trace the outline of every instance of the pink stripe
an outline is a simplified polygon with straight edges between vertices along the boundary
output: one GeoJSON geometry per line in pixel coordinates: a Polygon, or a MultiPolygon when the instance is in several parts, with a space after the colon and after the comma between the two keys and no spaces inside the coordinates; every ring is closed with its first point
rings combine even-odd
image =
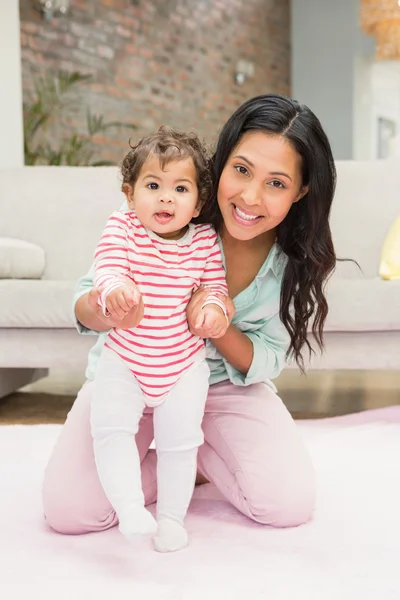
{"type": "MultiPolygon", "coordinates": [[[[128,239],[133,242],[135,243],[135,239],[136,237],[149,239],[148,238],[148,234],[143,234],[137,233],[135,232],[134,236],[128,233],[128,239]]],[[[161,238],[154,241],[154,243],[149,247],[154,247],[158,244],[163,245],[161,246],[170,245],[167,241],[163,242],[162,242],[161,238]]],[[[208,236],[199,237],[198,236],[194,243],[198,244],[202,241],[210,241],[210,236],[206,235],[208,236]]],[[[145,247],[146,246],[142,245],[136,244],[141,247],[145,247]]],[[[193,243],[196,234],[194,234],[193,239],[193,243]]],[[[164,249],[163,247],[163,251],[164,253],[164,249]]]]}
{"type": "Polygon", "coordinates": [[[101,240],[104,240],[110,238],[114,238],[121,239],[125,244],[126,242],[126,236],[123,236],[115,234],[109,234],[105,233],[101,236],[101,240]]]}
{"type": "MultiPolygon", "coordinates": [[[[167,326],[156,327],[152,326],[151,329],[151,330],[156,331],[172,329],[170,325],[167,326]]],[[[148,330],[151,328],[139,324],[136,328],[137,329],[143,329],[148,330]]],[[[185,319],[178,323],[174,326],[175,328],[185,323],[187,323],[186,319],[185,319]]]]}
{"type": "Polygon", "coordinates": [[[147,292],[146,291],[145,296],[146,298],[150,298],[169,299],[182,299],[182,295],[164,294],[158,294],[147,292]]]}
{"type": "MultiPolygon", "coordinates": [[[[143,380],[141,382],[140,378],[145,378],[149,377],[145,374],[134,372],[135,376],[143,386],[143,388],[148,389],[162,389],[167,390],[171,388],[178,379],[183,372],[190,367],[186,366],[181,369],[172,373],[167,375],[163,374],[157,375],[157,377],[172,377],[176,380],[168,384],[154,384],[144,383],[143,380]]],[[[155,377],[152,374],[151,377],[155,377]]]]}
{"type": "Polygon", "coordinates": [[[215,231],[212,231],[210,225],[204,224],[205,225],[196,226],[195,231],[192,239],[196,239],[196,237],[206,232],[208,233],[207,239],[208,239],[213,243],[216,239],[217,237],[215,231]]]}
{"type": "MultiPolygon", "coordinates": [[[[185,362],[199,350],[197,346],[189,355],[179,360],[174,361],[160,365],[159,370],[164,369],[168,367],[177,365],[185,362]]],[[[155,372],[147,374],[141,373],[134,373],[138,376],[157,377],[172,377],[178,373],[153,373],[155,372]]],[[[134,360],[125,355],[122,355],[122,358],[132,364],[137,365],[141,367],[148,367],[149,364],[142,363],[134,360]]],[[[116,344],[128,352],[132,352],[126,346],[114,337],[111,332],[108,337],[116,344]]]]}
{"type": "MultiPolygon", "coordinates": [[[[139,334],[135,334],[135,330],[138,329],[140,325],[135,328],[136,329],[134,330],[122,330],[131,335],[140,338],[155,340],[161,340],[175,338],[180,336],[183,335],[188,332],[188,329],[184,329],[180,332],[179,332],[165,336],[157,335],[151,336],[153,335],[146,335],[141,333],[139,334]]],[[[181,323],[187,323],[186,319],[181,323]]],[[[144,328],[147,330],[150,328],[144,328]]],[[[135,342],[136,344],[136,338],[135,340],[134,344],[135,342]]],[[[154,330],[154,326],[152,329],[154,330]]]]}
{"type": "MultiPolygon", "coordinates": [[[[133,267],[137,265],[149,268],[148,267],[159,269],[165,269],[165,264],[150,264],[146,262],[139,261],[134,258],[130,257],[130,261],[133,267]]],[[[203,272],[205,270],[201,267],[199,268],[192,268],[190,272],[197,271],[203,272]]],[[[179,268],[179,264],[175,263],[176,267],[179,268]]],[[[159,274],[156,275],[159,276],[159,274]]]]}
{"type": "Polygon", "coordinates": [[[221,278],[219,277],[215,277],[211,278],[203,276],[201,280],[201,283],[214,282],[220,282],[221,284],[221,278]]]}
{"type": "Polygon", "coordinates": [[[108,268],[117,268],[121,267],[121,264],[113,263],[107,263],[105,264],[101,264],[101,268],[103,269],[108,268]]]}
{"type": "Polygon", "coordinates": [[[128,224],[126,220],[121,217],[116,216],[114,213],[110,216],[108,223],[109,225],[111,221],[115,221],[122,224],[124,226],[123,228],[125,231],[128,224]]]}
{"type": "Polygon", "coordinates": [[[221,263],[220,256],[220,252],[219,248],[216,248],[216,250],[208,255],[208,262],[216,262],[221,263]],[[211,258],[218,256],[218,261],[212,261],[211,258]]]}
{"type": "MultiPolygon", "coordinates": [[[[140,244],[133,238],[128,236],[128,239],[130,239],[130,241],[133,241],[136,247],[142,249],[154,249],[156,248],[155,244],[140,244]]],[[[171,255],[176,255],[178,251],[169,251],[163,247],[162,252],[164,256],[164,254],[171,255]]],[[[194,250],[191,250],[187,252],[179,252],[180,257],[181,256],[186,256],[192,254],[194,250]]],[[[206,240],[210,239],[207,237],[205,237],[198,240],[199,242],[202,240],[206,240]]],[[[207,252],[208,248],[204,246],[200,249],[202,249],[207,252]]],[[[154,256],[156,255],[155,253],[154,256]]]]}
{"type": "MultiPolygon", "coordinates": [[[[185,366],[181,370],[166,374],[165,373],[155,374],[150,375],[151,378],[155,377],[159,378],[174,377],[178,377],[189,367],[185,366]]],[[[160,384],[161,385],[153,384],[147,384],[143,384],[148,388],[166,388],[167,386],[160,384]]],[[[139,379],[141,377],[146,378],[150,376],[144,373],[135,372],[135,376],[139,379]]],[[[197,349],[189,355],[188,359],[190,358],[198,352],[198,349],[197,349]]]]}
{"type": "MultiPolygon", "coordinates": [[[[179,257],[179,265],[182,264],[193,261],[201,262],[205,263],[207,257],[197,257],[193,256],[189,258],[183,259],[181,260],[182,255],[177,252],[173,254],[180,256],[179,257]]],[[[145,253],[141,252],[139,256],[144,257],[154,258],[158,260],[160,259],[155,254],[145,253]]],[[[162,257],[163,264],[176,266],[178,262],[174,261],[169,261],[165,259],[162,257]]],[[[135,251],[130,248],[129,249],[130,254],[131,253],[135,251]]],[[[151,263],[147,263],[150,264],[151,266],[151,263]]]]}
{"type": "MultiPolygon", "coordinates": [[[[193,337],[188,330],[182,333],[187,333],[186,338],[175,343],[175,344],[159,346],[154,346],[147,344],[141,344],[135,339],[128,340],[125,336],[127,333],[131,338],[134,333],[130,330],[122,330],[118,329],[117,331],[119,336],[125,340],[128,344],[132,344],[136,349],[136,347],[145,348],[154,348],[154,350],[175,348],[176,347],[181,347],[193,337]]],[[[167,340],[173,337],[177,337],[182,334],[176,334],[171,336],[166,336],[162,338],[158,336],[151,337],[153,339],[165,339],[167,340]]],[[[139,339],[140,339],[146,336],[140,336],[139,339]]]]}
{"type": "Polygon", "coordinates": [[[126,256],[125,260],[127,260],[127,251],[125,248],[121,247],[117,247],[113,244],[107,244],[106,247],[101,247],[100,249],[100,245],[96,248],[98,248],[95,254],[95,257],[108,252],[119,252],[124,255],[126,256]]]}
{"type": "MultiPolygon", "coordinates": [[[[206,269],[205,274],[212,272],[220,272],[223,279],[225,279],[225,272],[223,268],[219,266],[220,267],[211,268],[207,268],[207,271],[206,269]]],[[[217,263],[212,263],[215,264],[217,263]]]]}
{"type": "Polygon", "coordinates": [[[104,258],[99,259],[99,266],[101,267],[105,261],[109,261],[114,260],[125,263],[129,266],[129,262],[127,257],[126,254],[121,256],[119,255],[112,254],[111,252],[115,252],[115,249],[111,250],[113,251],[109,251],[110,253],[103,257],[104,258]]]}
{"type": "MultiPolygon", "coordinates": [[[[193,283],[185,285],[158,283],[151,281],[144,280],[137,283],[139,284],[154,287],[161,287],[165,290],[165,287],[176,289],[184,289],[189,290],[193,288],[193,283]]],[[[156,273],[146,273],[146,276],[156,276],[166,278],[176,279],[176,276],[155,274],[156,273]]],[[[138,279],[138,276],[144,274],[136,273],[135,275],[138,279]]]]}
{"type": "MultiPolygon", "coordinates": [[[[152,320],[156,319],[157,320],[165,321],[171,318],[175,318],[180,316],[186,313],[186,305],[181,312],[178,312],[171,314],[148,315],[144,314],[143,321],[148,320],[146,319],[152,320]]],[[[161,309],[165,307],[157,307],[161,309]]],[[[174,325],[170,325],[170,327],[174,327],[174,325]]],[[[176,308],[178,307],[173,307],[176,308]]]]}
{"type": "MultiPolygon", "coordinates": [[[[167,309],[174,310],[178,308],[177,305],[151,305],[146,303],[146,305],[145,305],[147,309],[154,309],[158,310],[167,309]]],[[[161,315],[160,314],[157,318],[163,319],[168,317],[165,317],[161,315]]],[[[169,315],[169,317],[173,316],[178,316],[178,314],[171,314],[173,315],[169,315]]],[[[186,306],[185,309],[186,311],[186,306]]],[[[183,313],[178,313],[181,314],[183,313]]],[[[154,318],[156,317],[151,317],[154,318]]]]}
{"type": "MultiPolygon", "coordinates": [[[[163,346],[157,347],[147,346],[135,343],[133,344],[128,340],[118,333],[119,339],[123,339],[126,343],[132,345],[130,350],[127,346],[125,349],[131,352],[134,351],[134,354],[141,358],[150,358],[157,359],[161,358],[174,356],[181,355],[183,351],[186,352],[191,350],[194,348],[199,346],[198,339],[193,337],[194,341],[193,343],[185,347],[184,348],[182,342],[179,342],[171,346],[163,346]],[[164,353],[161,355],[153,353],[140,353],[136,351],[136,347],[141,347],[149,350],[153,349],[159,351],[164,353]],[[172,352],[165,352],[165,351],[175,347],[179,347],[179,349],[172,352]]],[[[164,363],[160,364],[160,369],[167,365],[164,363]]],[[[149,366],[149,363],[142,365],[143,366],[149,366]]],[[[185,358],[181,360],[187,360],[185,358]]]]}
{"type": "Polygon", "coordinates": [[[149,237],[147,233],[143,233],[135,232],[134,237],[130,234],[127,235],[128,240],[135,242],[135,239],[138,238],[145,239],[149,239],[149,237]]]}

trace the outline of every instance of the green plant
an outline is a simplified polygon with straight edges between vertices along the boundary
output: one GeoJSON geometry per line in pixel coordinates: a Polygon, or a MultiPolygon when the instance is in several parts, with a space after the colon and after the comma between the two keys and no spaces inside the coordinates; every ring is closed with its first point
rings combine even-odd
{"type": "Polygon", "coordinates": [[[34,83],[35,97],[31,103],[24,103],[24,152],[26,165],[35,165],[39,164],[76,166],[81,165],[100,166],[112,164],[110,161],[94,160],[96,147],[93,138],[111,128],[122,127],[132,129],[137,129],[134,125],[116,121],[106,122],[103,115],[95,115],[88,108],[86,114],[86,134],[74,133],[62,142],[58,148],[54,148],[46,139],[46,129],[62,112],[67,106],[76,103],[76,97],[71,93],[76,85],[91,79],[91,75],[86,75],[79,72],[71,72],[59,71],[55,73],[49,73],[36,79],[34,83]]]}

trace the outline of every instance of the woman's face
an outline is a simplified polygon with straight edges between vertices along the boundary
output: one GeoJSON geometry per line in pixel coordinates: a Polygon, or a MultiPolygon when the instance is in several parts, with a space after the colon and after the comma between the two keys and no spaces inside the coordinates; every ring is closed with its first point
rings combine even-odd
{"type": "Polygon", "coordinates": [[[301,158],[286,139],[280,136],[258,131],[245,133],[230,156],[221,174],[218,189],[218,201],[227,232],[234,238],[244,241],[252,239],[273,230],[284,220],[292,205],[307,193],[307,188],[302,186],[301,165],[301,158]]]}

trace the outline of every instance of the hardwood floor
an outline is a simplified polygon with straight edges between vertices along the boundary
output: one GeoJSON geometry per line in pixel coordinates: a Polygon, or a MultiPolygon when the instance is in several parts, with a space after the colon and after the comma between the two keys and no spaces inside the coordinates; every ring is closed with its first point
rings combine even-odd
{"type": "MultiPolygon", "coordinates": [[[[393,372],[345,371],[328,372],[320,371],[311,372],[306,376],[300,376],[296,371],[287,370],[275,382],[282,399],[295,418],[318,418],[341,415],[400,403],[400,373],[393,372]]],[[[83,380],[81,375],[74,374],[52,373],[50,377],[0,400],[0,424],[22,424],[63,423],[83,380]]]]}

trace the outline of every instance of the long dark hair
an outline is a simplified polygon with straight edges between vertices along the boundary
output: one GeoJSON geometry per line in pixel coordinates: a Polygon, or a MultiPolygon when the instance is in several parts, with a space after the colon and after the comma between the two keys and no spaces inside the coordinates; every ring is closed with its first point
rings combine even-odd
{"type": "Polygon", "coordinates": [[[289,355],[294,357],[301,370],[304,366],[302,350],[305,345],[311,354],[313,350],[307,338],[308,325],[319,347],[323,350],[323,327],[329,310],[324,292],[324,285],[335,267],[336,259],[329,223],[329,216],[336,183],[336,170],[329,141],[318,119],[309,108],[291,99],[279,95],[265,94],[248,100],[237,109],[222,128],[212,162],[214,189],[210,200],[201,216],[203,220],[213,223],[217,230],[221,228],[222,219],[217,200],[218,182],[226,163],[243,135],[249,131],[262,131],[286,138],[302,159],[302,184],[308,187],[308,193],[298,202],[293,204],[285,219],[277,228],[277,243],[288,259],[283,278],[280,301],[280,317],[290,336],[289,355]]]}

